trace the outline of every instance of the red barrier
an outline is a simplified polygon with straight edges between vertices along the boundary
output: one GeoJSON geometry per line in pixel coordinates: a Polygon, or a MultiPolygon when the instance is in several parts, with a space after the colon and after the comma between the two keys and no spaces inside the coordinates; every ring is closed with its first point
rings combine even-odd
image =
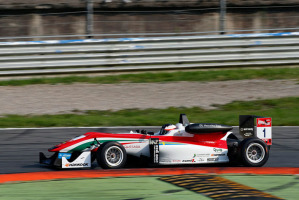
{"type": "Polygon", "coordinates": [[[110,177],[133,176],[158,176],[169,175],[192,174],[237,174],[260,175],[292,175],[299,174],[299,168],[289,168],[285,167],[273,168],[269,167],[259,168],[251,168],[239,167],[233,168],[229,167],[225,168],[215,167],[203,168],[151,168],[131,169],[97,170],[84,170],[62,171],[40,172],[25,173],[9,174],[0,174],[0,183],[17,182],[27,181],[48,180],[60,179],[77,178],[93,178],[110,177]]]}

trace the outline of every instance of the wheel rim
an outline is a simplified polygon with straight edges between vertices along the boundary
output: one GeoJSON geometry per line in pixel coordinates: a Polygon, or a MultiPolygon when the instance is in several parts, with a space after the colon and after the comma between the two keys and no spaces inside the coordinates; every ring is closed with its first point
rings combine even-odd
{"type": "Polygon", "coordinates": [[[264,159],[265,155],[265,151],[264,147],[261,144],[257,143],[253,143],[249,145],[246,150],[246,155],[248,160],[253,163],[259,163],[264,159]]]}
{"type": "Polygon", "coordinates": [[[113,166],[118,166],[121,162],[122,164],[123,158],[123,152],[120,147],[114,146],[112,146],[108,148],[105,152],[105,159],[108,165],[113,166]]]}

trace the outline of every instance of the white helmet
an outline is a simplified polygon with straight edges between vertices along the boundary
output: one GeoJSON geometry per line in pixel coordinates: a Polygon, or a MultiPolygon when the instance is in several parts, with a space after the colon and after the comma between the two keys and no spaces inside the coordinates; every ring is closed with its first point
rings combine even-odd
{"type": "Polygon", "coordinates": [[[167,124],[163,125],[160,131],[160,135],[164,135],[168,133],[170,131],[176,129],[176,126],[172,124],[167,124]]]}

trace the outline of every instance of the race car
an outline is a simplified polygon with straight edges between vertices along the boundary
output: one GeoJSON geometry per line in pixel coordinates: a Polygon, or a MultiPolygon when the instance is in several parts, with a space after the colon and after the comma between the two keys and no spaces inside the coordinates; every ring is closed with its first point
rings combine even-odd
{"type": "Polygon", "coordinates": [[[92,162],[96,160],[99,166],[105,169],[115,169],[124,167],[127,161],[127,156],[132,156],[136,158],[145,160],[149,164],[154,165],[174,165],[224,163],[229,163],[254,167],[259,167],[264,165],[267,161],[269,157],[269,150],[272,143],[272,119],[250,115],[239,115],[239,130],[241,137],[238,137],[231,132],[233,126],[209,123],[190,123],[186,115],[181,113],[178,124],[164,124],[157,133],[144,131],[132,131],[128,133],[120,134],[93,132],[89,132],[48,149],[49,152],[55,152],[49,159],[40,151],[40,163],[61,168],[80,168],[91,167],[92,162]]]}

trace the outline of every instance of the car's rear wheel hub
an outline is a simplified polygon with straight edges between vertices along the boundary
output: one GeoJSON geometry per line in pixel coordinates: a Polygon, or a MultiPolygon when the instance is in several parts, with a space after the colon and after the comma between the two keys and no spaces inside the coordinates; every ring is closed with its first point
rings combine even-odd
{"type": "Polygon", "coordinates": [[[262,161],[264,159],[265,155],[265,151],[262,145],[257,143],[254,143],[250,144],[247,148],[246,155],[248,160],[253,163],[258,163],[262,161]]]}

